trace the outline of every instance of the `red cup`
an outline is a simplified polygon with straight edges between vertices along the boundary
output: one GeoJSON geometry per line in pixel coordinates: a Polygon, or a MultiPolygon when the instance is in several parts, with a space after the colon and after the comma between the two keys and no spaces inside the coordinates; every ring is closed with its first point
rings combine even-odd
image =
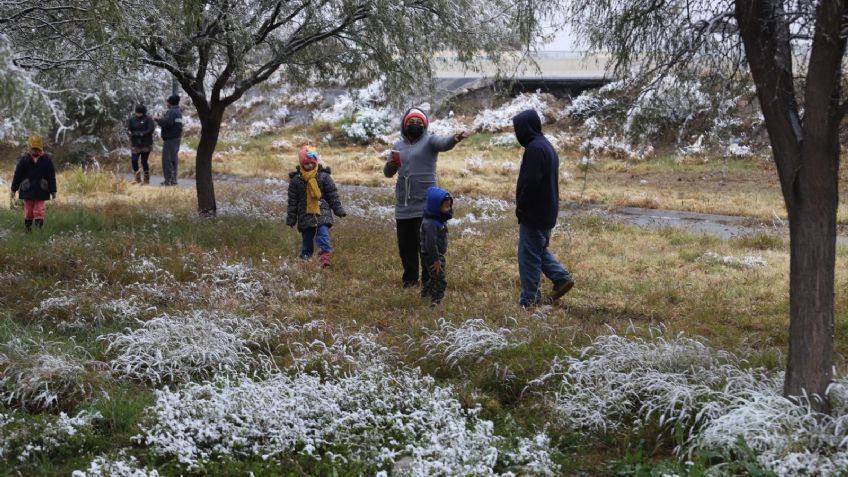
{"type": "Polygon", "coordinates": [[[400,168],[401,164],[400,152],[396,150],[391,150],[390,153],[390,161],[400,168]]]}

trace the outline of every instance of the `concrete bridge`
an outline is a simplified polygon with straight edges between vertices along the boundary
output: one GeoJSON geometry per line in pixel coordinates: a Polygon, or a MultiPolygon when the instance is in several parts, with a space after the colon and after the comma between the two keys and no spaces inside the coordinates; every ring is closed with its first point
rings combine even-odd
{"type": "Polygon", "coordinates": [[[604,55],[588,55],[580,51],[547,51],[535,52],[527,57],[515,56],[508,58],[500,70],[489,61],[482,61],[476,70],[466,70],[449,56],[444,56],[436,59],[436,75],[439,90],[451,95],[462,95],[494,86],[511,89],[514,93],[539,90],[559,96],[575,96],[587,89],[595,88],[607,83],[610,79],[605,70],[610,59],[604,55]]]}

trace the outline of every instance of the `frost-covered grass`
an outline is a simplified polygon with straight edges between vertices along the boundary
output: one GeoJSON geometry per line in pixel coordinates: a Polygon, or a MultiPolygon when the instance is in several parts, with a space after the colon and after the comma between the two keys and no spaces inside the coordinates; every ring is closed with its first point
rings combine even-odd
{"type": "MultiPolygon", "coordinates": [[[[614,334],[597,337],[576,355],[555,361],[549,373],[541,378],[540,382],[553,380],[559,383],[549,398],[550,405],[564,426],[589,435],[644,432],[649,429],[657,438],[677,443],[673,451],[684,460],[711,450],[728,457],[739,450],[740,441],[751,448],[762,467],[781,476],[797,475],[801,472],[811,475],[840,475],[848,462],[848,413],[845,381],[836,381],[829,394],[835,404],[833,416],[818,414],[805,405],[794,403],[782,396],[782,373],[752,367],[733,354],[713,349],[700,340],[682,336],[641,338],[614,334]]],[[[723,462],[714,466],[715,471],[727,466],[723,462]]]]}
{"type": "Polygon", "coordinates": [[[119,333],[104,335],[98,338],[107,346],[107,353],[114,353],[115,357],[110,362],[112,373],[118,376],[150,382],[154,384],[182,382],[195,378],[205,378],[219,374],[233,374],[247,371],[258,363],[250,348],[257,348],[268,340],[275,331],[275,325],[262,323],[257,317],[241,317],[236,315],[196,311],[189,315],[163,315],[142,323],[140,328],[119,333]]]}
{"type": "MultiPolygon", "coordinates": [[[[159,471],[162,475],[271,473],[282,465],[309,475],[399,473],[450,473],[472,464],[489,473],[542,474],[548,455],[563,475],[604,473],[608,461],[622,458],[639,446],[624,423],[601,446],[563,425],[544,404],[559,383],[552,378],[542,387],[527,385],[546,373],[555,356],[572,356],[611,326],[622,331],[628,320],[666,322],[672,337],[679,331],[708,336],[715,349],[753,350],[752,367],[781,368],[785,343],[785,274],[789,258],[783,242],[758,238],[728,242],[671,231],[639,231],[608,220],[606,213],[570,211],[552,238],[551,249],[576,275],[577,286],[560,305],[527,312],[517,308],[516,227],[511,201],[478,193],[515,180],[499,171],[503,162],[517,163],[516,150],[488,147],[491,135],[480,133],[443,159],[444,182],[456,196],[456,220],[451,220],[446,299],[433,311],[415,290],[401,290],[392,208],[393,189],[343,189],[342,197],[352,214],[333,226],[334,268],[324,272],[316,261],[296,260],[301,235],[282,225],[286,182],[277,178],[248,183],[221,181],[215,187],[223,213],[215,220],[195,218],[192,200],[150,188],[135,204],[119,202],[131,196],[112,194],[100,207],[52,203],[45,233],[23,236],[18,211],[0,213],[2,264],[0,300],[6,321],[15,325],[0,333],[0,345],[29,337],[86,369],[74,382],[87,385],[81,393],[72,388],[58,396],[58,410],[0,403],[0,413],[15,421],[8,428],[25,434],[8,454],[35,440],[60,409],[72,417],[83,411],[104,416],[75,437],[24,462],[0,457],[0,466],[25,475],[159,471]],[[200,419],[183,428],[193,456],[211,455],[193,472],[174,455],[130,438],[177,422],[156,419],[159,395],[173,404],[179,397],[198,396],[197,404],[184,400],[168,408],[200,419]],[[382,450],[351,434],[325,434],[318,425],[328,411],[354,422],[381,406],[405,401],[416,406],[388,408],[387,415],[419,433],[409,438],[387,431],[388,417],[361,435],[376,435],[394,457],[381,461],[382,450]],[[289,437],[296,431],[314,439],[316,460],[299,447],[259,437],[247,448],[237,439],[250,434],[234,419],[221,421],[224,411],[273,435],[289,437]],[[277,422],[258,422],[252,411],[262,405],[281,416],[295,398],[314,404],[298,429],[284,428],[277,422]],[[714,265],[697,260],[707,251],[729,257],[762,256],[769,266],[749,269],[714,265]],[[235,436],[231,445],[189,434],[193,428],[208,430],[214,422],[235,436]],[[462,182],[452,177],[471,155],[481,158],[480,168],[462,182]],[[536,456],[537,470],[520,470],[511,455],[536,456]],[[453,428],[423,418],[431,409],[453,428]],[[428,435],[443,438],[439,446],[421,440],[428,435]],[[248,393],[275,398],[250,402],[248,393]],[[465,146],[480,153],[459,154],[465,146]],[[215,454],[217,445],[229,453],[215,454]]],[[[645,462],[669,456],[677,441],[663,432],[661,441],[648,437],[645,462]]],[[[357,148],[358,167],[365,168],[385,149],[377,146],[368,154],[357,148]]],[[[847,343],[838,317],[836,338],[838,369],[847,343]]],[[[845,287],[848,255],[840,252],[836,283],[845,287]]],[[[684,441],[694,461],[714,447],[684,441]]],[[[839,317],[848,305],[843,296],[836,295],[839,317]]],[[[649,161],[632,166],[637,175],[653,165],[649,161]]],[[[600,159],[597,174],[613,164],[600,159]]],[[[650,426],[637,435],[657,436],[650,426]]],[[[277,138],[262,137],[266,148],[277,138]]]]}
{"type": "Polygon", "coordinates": [[[428,336],[421,344],[426,350],[428,358],[438,358],[450,367],[454,367],[464,360],[473,360],[480,361],[498,351],[521,344],[521,338],[515,336],[515,331],[505,328],[493,328],[480,319],[470,319],[457,326],[445,320],[440,318],[435,329],[427,330],[428,336]]]}
{"type": "Polygon", "coordinates": [[[6,341],[0,344],[0,401],[4,406],[16,407],[38,411],[73,408],[76,403],[92,395],[102,380],[98,378],[94,363],[83,349],[70,343],[45,340],[43,336],[31,335],[25,330],[6,323],[2,334],[6,336],[6,341]]]}
{"type": "Polygon", "coordinates": [[[546,435],[520,440],[517,448],[510,448],[504,439],[494,435],[492,423],[478,418],[479,409],[464,410],[450,388],[436,385],[432,379],[413,369],[395,369],[380,355],[371,355],[351,363],[352,370],[344,373],[333,365],[322,375],[301,372],[291,376],[275,373],[263,379],[242,377],[188,385],[175,391],[165,390],[157,392],[157,401],[139,439],[161,455],[173,456],[190,468],[224,457],[253,456],[275,460],[292,453],[337,462],[357,461],[384,472],[392,470],[395,464],[406,459],[405,470],[394,474],[419,476],[442,475],[502,475],[505,469],[530,469],[534,475],[553,475],[557,472],[546,435]]]}

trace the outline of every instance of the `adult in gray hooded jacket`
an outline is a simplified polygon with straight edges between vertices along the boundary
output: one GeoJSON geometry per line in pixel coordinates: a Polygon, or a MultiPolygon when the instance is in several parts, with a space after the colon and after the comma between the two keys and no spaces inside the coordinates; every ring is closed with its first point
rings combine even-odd
{"type": "Polygon", "coordinates": [[[426,284],[429,280],[429,272],[421,263],[419,252],[419,232],[424,213],[427,192],[428,188],[437,186],[436,168],[438,153],[451,150],[460,142],[470,136],[471,132],[462,132],[452,136],[433,136],[427,130],[429,122],[424,111],[414,108],[404,114],[401,125],[402,139],[393,144],[393,150],[384,167],[384,173],[386,177],[398,176],[395,192],[396,203],[395,207],[398,247],[404,271],[403,276],[403,286],[407,288],[419,285],[418,277],[420,268],[422,283],[426,284]]]}

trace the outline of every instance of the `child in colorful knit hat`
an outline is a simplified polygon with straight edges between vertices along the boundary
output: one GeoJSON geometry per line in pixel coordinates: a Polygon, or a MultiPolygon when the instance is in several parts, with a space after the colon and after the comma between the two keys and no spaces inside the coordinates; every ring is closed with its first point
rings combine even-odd
{"type": "Polygon", "coordinates": [[[443,298],[447,284],[445,269],[446,263],[445,256],[448,244],[448,230],[446,224],[453,216],[453,199],[448,192],[437,187],[429,187],[427,192],[424,215],[420,228],[420,250],[421,262],[428,270],[428,278],[423,284],[421,296],[430,298],[432,307],[437,306],[443,298]]]}
{"type": "Polygon", "coordinates": [[[17,193],[24,203],[25,232],[30,233],[34,223],[39,230],[43,226],[46,210],[46,200],[55,199],[57,190],[55,170],[54,165],[49,155],[45,153],[42,138],[37,135],[31,135],[28,140],[29,151],[18,160],[11,185],[11,198],[17,193]]]}
{"type": "Polygon", "coordinates": [[[330,268],[332,251],[329,231],[333,224],[333,214],[341,218],[347,215],[340,201],[337,188],[332,178],[330,169],[320,164],[318,151],[313,145],[306,145],[299,150],[299,165],[289,176],[287,225],[297,227],[303,238],[299,256],[305,259],[313,256],[315,243],[319,248],[320,262],[324,268],[330,268]]]}

